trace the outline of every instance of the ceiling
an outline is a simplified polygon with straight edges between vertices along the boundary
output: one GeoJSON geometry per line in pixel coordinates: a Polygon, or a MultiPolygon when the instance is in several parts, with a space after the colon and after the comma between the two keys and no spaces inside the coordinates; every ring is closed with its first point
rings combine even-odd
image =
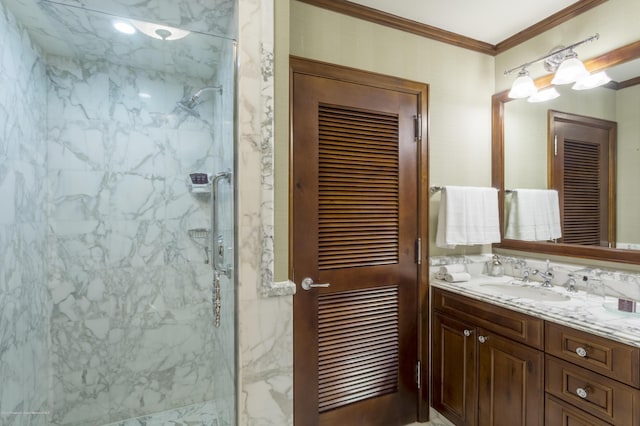
{"type": "Polygon", "coordinates": [[[399,0],[395,1],[383,0],[350,0],[351,2],[393,15],[451,32],[476,40],[495,45],[536,24],[554,14],[578,2],[577,0],[540,0],[530,1],[496,0],[471,1],[467,0],[399,0]]]}
{"type": "Polygon", "coordinates": [[[219,60],[227,52],[231,52],[231,44],[237,33],[235,0],[151,0],[144,2],[125,0],[0,0],[0,8],[4,3],[29,33],[32,39],[42,52],[54,56],[86,60],[94,62],[104,60],[112,63],[168,73],[180,73],[207,80],[215,73],[219,60]],[[112,24],[116,21],[161,24],[167,28],[188,30],[188,36],[180,40],[164,41],[144,34],[140,31],[130,35],[125,35],[115,30],[112,24]]]}

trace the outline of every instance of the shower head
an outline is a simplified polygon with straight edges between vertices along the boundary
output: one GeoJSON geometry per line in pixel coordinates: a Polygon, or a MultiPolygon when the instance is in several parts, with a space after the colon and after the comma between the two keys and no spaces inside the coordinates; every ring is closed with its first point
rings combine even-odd
{"type": "Polygon", "coordinates": [[[200,117],[199,113],[194,109],[202,102],[200,98],[203,93],[207,91],[218,91],[222,92],[222,86],[207,86],[209,87],[204,87],[196,91],[190,98],[182,100],[177,102],[177,105],[189,113],[197,117],[200,117]]]}
{"type": "Polygon", "coordinates": [[[197,118],[200,118],[200,114],[193,108],[198,104],[190,99],[189,100],[185,100],[179,101],[176,103],[178,107],[185,111],[189,114],[197,118]]]}

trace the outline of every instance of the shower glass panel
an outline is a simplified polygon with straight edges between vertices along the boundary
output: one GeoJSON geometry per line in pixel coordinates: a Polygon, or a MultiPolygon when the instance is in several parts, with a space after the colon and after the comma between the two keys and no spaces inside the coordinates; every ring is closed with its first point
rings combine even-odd
{"type": "MultiPolygon", "coordinates": [[[[30,111],[43,139],[36,177],[41,180],[43,262],[39,264],[47,290],[40,293],[37,325],[45,338],[30,352],[42,383],[22,383],[15,372],[25,368],[14,354],[4,354],[0,340],[1,424],[102,425],[163,424],[236,425],[234,180],[234,132],[236,45],[235,2],[227,1],[166,0],[154,2],[158,9],[140,9],[126,1],[76,1],[0,0],[0,40],[18,39],[0,53],[13,62],[33,60],[39,70],[24,78],[24,103],[38,106],[30,111]],[[222,172],[228,178],[219,180],[214,204],[211,179],[222,172]],[[24,391],[32,384],[48,387],[48,392],[24,391]],[[215,260],[226,267],[225,273],[215,273],[215,260]],[[37,397],[38,418],[32,408],[37,397]],[[193,175],[204,178],[194,183],[193,175]],[[184,19],[185,10],[193,19],[184,19]]],[[[0,254],[9,255],[12,249],[0,219],[0,254]]],[[[11,108],[0,99],[0,116],[11,108]]],[[[7,90],[11,79],[3,78],[1,91],[7,90]]],[[[0,305],[6,299],[0,281],[0,305]]]]}

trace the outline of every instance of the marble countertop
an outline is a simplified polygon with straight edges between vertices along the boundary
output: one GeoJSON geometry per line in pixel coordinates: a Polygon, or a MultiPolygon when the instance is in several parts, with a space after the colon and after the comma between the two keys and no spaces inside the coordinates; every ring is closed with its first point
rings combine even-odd
{"type": "Polygon", "coordinates": [[[540,282],[533,282],[525,285],[541,291],[550,291],[555,293],[544,299],[550,299],[568,296],[568,300],[557,301],[545,300],[536,300],[508,294],[510,288],[499,288],[504,284],[510,286],[513,281],[519,282],[514,278],[509,276],[499,277],[492,277],[485,275],[473,275],[471,281],[452,283],[432,278],[431,286],[447,290],[482,301],[581,330],[640,348],[640,313],[630,313],[617,311],[618,298],[599,296],[581,291],[577,293],[570,293],[562,287],[558,286],[548,289],[543,289],[540,282]]]}

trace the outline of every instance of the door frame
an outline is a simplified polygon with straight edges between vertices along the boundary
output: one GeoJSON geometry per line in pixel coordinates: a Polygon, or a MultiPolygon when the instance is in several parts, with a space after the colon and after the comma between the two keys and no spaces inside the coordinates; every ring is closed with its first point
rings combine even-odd
{"type": "MultiPolygon", "coordinates": [[[[429,367],[430,363],[429,342],[429,256],[428,252],[429,204],[429,189],[428,172],[429,156],[428,149],[429,121],[428,106],[429,86],[425,83],[421,83],[400,78],[290,55],[289,105],[289,217],[293,218],[293,131],[293,73],[309,75],[416,95],[418,100],[417,108],[421,118],[417,123],[418,136],[417,140],[419,156],[417,160],[418,172],[417,181],[418,203],[418,233],[420,240],[418,270],[417,319],[417,342],[418,352],[417,357],[421,365],[419,376],[420,386],[416,403],[418,421],[424,422],[429,420],[430,395],[429,390],[429,367]]],[[[289,278],[293,278],[293,220],[289,220],[289,278]]]]}
{"type": "MultiPolygon", "coordinates": [[[[547,113],[547,127],[548,131],[547,140],[547,177],[548,187],[558,189],[558,184],[562,185],[562,189],[559,193],[561,222],[564,226],[565,221],[564,204],[564,187],[561,183],[563,176],[557,173],[558,161],[555,152],[559,150],[560,143],[556,140],[557,128],[560,124],[584,127],[606,131],[608,140],[606,153],[608,162],[608,170],[606,176],[607,184],[602,187],[601,192],[607,201],[606,211],[607,217],[606,226],[609,248],[615,248],[617,241],[617,135],[617,122],[604,119],[549,109],[547,113]]],[[[561,142],[563,146],[560,148],[564,154],[564,137],[561,142]]]]}

